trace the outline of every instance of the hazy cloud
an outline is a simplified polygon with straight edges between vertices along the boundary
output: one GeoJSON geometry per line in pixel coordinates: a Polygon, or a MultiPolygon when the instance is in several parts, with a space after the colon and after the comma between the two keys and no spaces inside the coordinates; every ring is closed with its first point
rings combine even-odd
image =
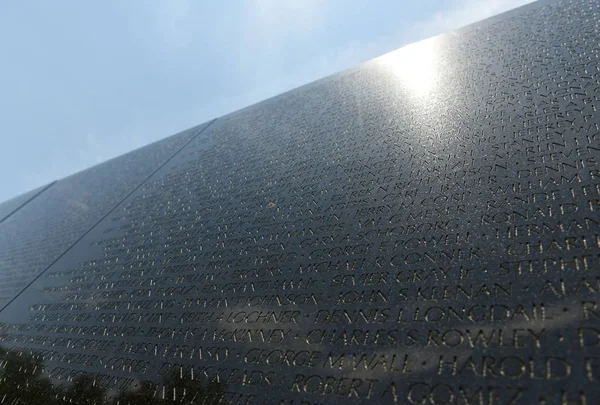
{"type": "Polygon", "coordinates": [[[452,9],[448,11],[435,13],[431,19],[417,26],[426,36],[434,35],[456,29],[461,27],[529,3],[535,0],[488,0],[484,1],[478,0],[461,0],[453,2],[452,9]]]}

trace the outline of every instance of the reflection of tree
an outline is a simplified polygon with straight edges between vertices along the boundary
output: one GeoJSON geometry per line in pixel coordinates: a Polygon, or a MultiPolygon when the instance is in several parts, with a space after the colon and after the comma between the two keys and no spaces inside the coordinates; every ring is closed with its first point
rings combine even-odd
{"type": "Polygon", "coordinates": [[[3,402],[19,404],[44,404],[51,403],[53,397],[52,393],[53,389],[52,384],[46,379],[40,378],[42,365],[40,360],[30,357],[25,357],[16,353],[0,348],[0,398],[3,398],[3,402]]]}
{"type": "Polygon", "coordinates": [[[74,380],[71,386],[64,390],[64,397],[66,401],[70,401],[77,404],[102,404],[105,397],[105,389],[95,384],[92,375],[81,375],[74,380]]]}
{"type": "Polygon", "coordinates": [[[165,377],[162,384],[157,387],[151,383],[142,383],[138,390],[131,392],[122,392],[117,399],[117,404],[137,405],[206,404],[219,404],[225,390],[221,383],[210,383],[206,384],[199,380],[193,379],[191,373],[175,369],[168,373],[165,377]]]}
{"type": "Polygon", "coordinates": [[[4,404],[51,405],[75,404],[80,405],[169,405],[216,404],[221,402],[225,389],[223,385],[218,383],[207,383],[182,370],[174,370],[166,375],[160,384],[147,381],[139,382],[136,390],[120,392],[115,395],[108,396],[106,387],[102,387],[96,384],[92,374],[79,375],[71,384],[65,386],[52,384],[51,380],[42,375],[42,360],[21,352],[12,351],[0,348],[0,403],[4,404]]]}

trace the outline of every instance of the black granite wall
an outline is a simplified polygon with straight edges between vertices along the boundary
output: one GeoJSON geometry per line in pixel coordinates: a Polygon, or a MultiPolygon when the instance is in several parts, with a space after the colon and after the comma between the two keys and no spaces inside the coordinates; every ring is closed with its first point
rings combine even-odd
{"type": "Polygon", "coordinates": [[[295,404],[345,403],[454,404],[595,404],[600,402],[600,112],[600,6],[597,1],[577,0],[536,3],[450,33],[409,46],[335,75],[189,130],[0,205],[0,347],[0,397],[11,403],[262,403],[295,404]]]}

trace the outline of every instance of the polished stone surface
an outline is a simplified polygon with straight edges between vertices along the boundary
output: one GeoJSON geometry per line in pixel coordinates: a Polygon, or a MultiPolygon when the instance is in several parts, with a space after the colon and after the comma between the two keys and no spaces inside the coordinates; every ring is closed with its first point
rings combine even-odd
{"type": "Polygon", "coordinates": [[[201,125],[106,162],[58,181],[45,190],[0,223],[0,308],[12,299],[115,207],[124,198],[137,187],[197,134],[206,125],[201,125]]]}
{"type": "Polygon", "coordinates": [[[7,219],[11,215],[23,207],[34,198],[40,194],[54,183],[51,183],[22,194],[4,202],[0,203],[0,223],[7,219]]]}
{"type": "MultiPolygon", "coordinates": [[[[0,365],[5,368],[0,397],[79,403],[256,403],[297,404],[346,403],[451,404],[594,404],[600,402],[600,171],[599,167],[600,9],[596,0],[541,2],[405,48],[211,122],[169,153],[172,157],[149,169],[120,194],[103,200],[104,214],[82,225],[58,257],[38,268],[28,287],[16,293],[0,313],[0,365]]],[[[32,226],[23,219],[36,203],[43,207],[52,192],[61,197],[60,181],[0,225],[0,232],[8,239],[5,223],[21,221],[22,235],[32,226]]],[[[79,174],[97,179],[91,204],[110,184],[128,180],[127,170],[115,181],[120,165],[111,171],[79,174]]],[[[55,202],[45,212],[52,213],[61,208],[55,202]]]]}

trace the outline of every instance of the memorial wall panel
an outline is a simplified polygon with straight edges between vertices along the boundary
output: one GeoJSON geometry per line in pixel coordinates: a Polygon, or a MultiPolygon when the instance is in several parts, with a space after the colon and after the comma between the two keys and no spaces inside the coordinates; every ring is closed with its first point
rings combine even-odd
{"type": "Polygon", "coordinates": [[[58,181],[22,208],[4,220],[0,225],[0,307],[10,300],[26,286],[122,200],[204,127],[199,126],[106,162],[58,181]]]}
{"type": "Polygon", "coordinates": [[[58,403],[165,404],[170,403],[297,404],[351,403],[446,404],[595,404],[600,402],[600,115],[600,32],[600,8],[597,0],[539,2],[468,27],[403,48],[341,73],[215,120],[101,220],[0,312],[0,365],[16,389],[0,388],[7,398],[52,398],[58,403]]]}
{"type": "Polygon", "coordinates": [[[46,185],[27,192],[20,195],[4,202],[0,204],[0,223],[4,221],[8,217],[26,204],[46,189],[52,185],[52,183],[46,185]]]}

